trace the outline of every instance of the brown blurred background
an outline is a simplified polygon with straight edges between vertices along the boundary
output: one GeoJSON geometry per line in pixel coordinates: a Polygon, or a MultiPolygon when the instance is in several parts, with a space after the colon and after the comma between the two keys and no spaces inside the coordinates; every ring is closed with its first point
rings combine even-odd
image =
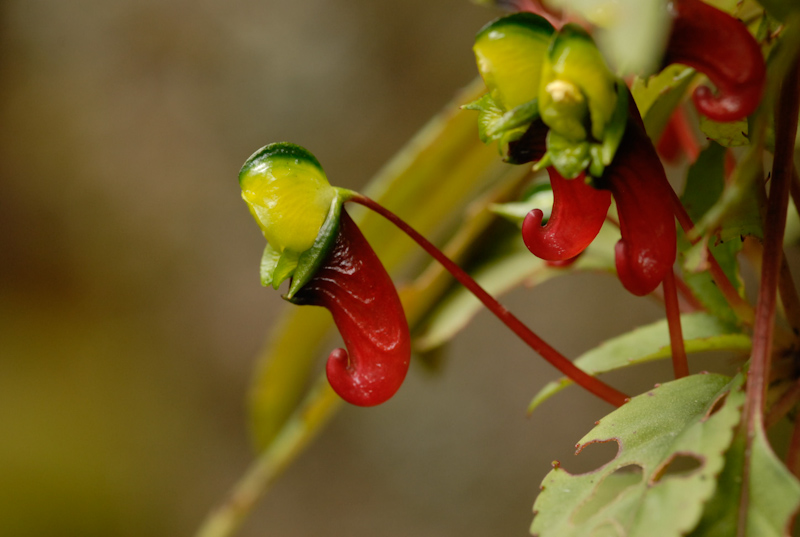
{"type": "MultiPolygon", "coordinates": [[[[497,13],[461,0],[383,2],[367,0],[116,0],[0,0],[0,537],[55,536],[190,536],[211,507],[219,502],[252,458],[246,425],[245,397],[255,355],[283,304],[278,293],[260,288],[257,269],[264,242],[241,200],[235,176],[241,164],[258,146],[287,139],[312,149],[337,185],[358,188],[476,72],[470,48],[475,31],[497,13]]],[[[572,458],[572,446],[609,407],[575,390],[548,403],[529,420],[524,411],[536,389],[557,375],[485,313],[469,332],[456,340],[442,375],[430,376],[414,365],[405,389],[389,403],[369,411],[347,407],[265,498],[242,529],[241,535],[432,536],[526,535],[538,486],[553,459],[560,458],[568,470],[588,469],[614,451],[572,458]]],[[[559,280],[509,298],[504,302],[567,354],[573,356],[606,337],[658,316],[655,304],[625,296],[616,280],[585,276],[559,280]]],[[[609,379],[624,389],[630,387],[619,375],[609,379]]]]}

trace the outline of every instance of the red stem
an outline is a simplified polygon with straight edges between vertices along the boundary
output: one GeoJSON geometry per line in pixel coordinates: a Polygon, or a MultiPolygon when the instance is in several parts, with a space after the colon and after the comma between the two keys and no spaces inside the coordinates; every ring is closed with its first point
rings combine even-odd
{"type": "Polygon", "coordinates": [[[446,256],[425,238],[396,215],[376,202],[362,195],[357,195],[350,200],[361,204],[384,217],[419,244],[424,250],[441,264],[463,285],[471,292],[496,316],[523,341],[561,372],[583,388],[616,407],[623,405],[630,397],[583,371],[539,337],[488,293],[463,270],[446,256]]]}
{"type": "Polygon", "coordinates": [[[762,414],[769,375],[779,274],[783,258],[782,246],[785,228],[793,163],[793,151],[798,119],[798,70],[796,62],[783,82],[778,111],[775,115],[776,146],[773,164],[772,179],[767,207],[762,260],[762,274],[756,311],[756,320],[754,328],[752,356],[747,388],[747,401],[746,406],[749,429],[762,424],[762,414]]]}
{"type": "MultiPolygon", "coordinates": [[[[800,82],[798,78],[798,66],[796,58],[781,87],[779,100],[775,115],[775,137],[776,143],[764,231],[764,248],[762,256],[762,273],[756,310],[751,359],[747,382],[744,415],[747,434],[747,443],[742,492],[739,509],[740,513],[739,531],[744,533],[749,500],[750,476],[750,456],[753,440],[758,432],[763,430],[764,421],[763,412],[770,375],[771,359],[779,274],[783,256],[782,246],[785,228],[793,163],[793,151],[798,123],[800,82]]],[[[800,443],[793,440],[787,458],[792,461],[797,460],[800,443]]]]}
{"type": "Polygon", "coordinates": [[[689,372],[688,363],[684,345],[677,294],[675,277],[673,272],[669,270],[662,283],[663,287],[667,319],[668,323],[672,354],[673,368],[676,379],[688,376],[689,372]]]}

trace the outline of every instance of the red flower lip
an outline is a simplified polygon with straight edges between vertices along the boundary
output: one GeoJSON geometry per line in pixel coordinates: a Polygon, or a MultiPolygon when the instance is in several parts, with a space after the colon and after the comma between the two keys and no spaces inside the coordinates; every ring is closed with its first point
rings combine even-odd
{"type": "Polygon", "coordinates": [[[330,311],[347,349],[336,348],[329,356],[326,369],[329,382],[336,393],[349,403],[359,406],[373,406],[385,402],[397,392],[407,373],[410,361],[410,337],[408,324],[400,301],[392,281],[376,255],[352,219],[342,210],[336,239],[324,262],[311,279],[290,299],[295,304],[323,306],[330,311]]]}
{"type": "Polygon", "coordinates": [[[694,91],[693,100],[699,112],[712,120],[723,122],[739,120],[753,113],[759,104],[763,94],[766,78],[766,68],[760,46],[741,21],[716,8],[698,0],[676,0],[670,5],[674,19],[664,59],[665,64],[678,63],[692,67],[705,74],[717,88],[719,94],[715,96],[708,86],[700,86],[694,91]]]}

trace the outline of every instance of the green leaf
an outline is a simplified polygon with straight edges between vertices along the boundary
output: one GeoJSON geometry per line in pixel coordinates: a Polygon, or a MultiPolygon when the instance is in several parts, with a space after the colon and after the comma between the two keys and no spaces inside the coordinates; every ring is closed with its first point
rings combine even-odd
{"type": "Polygon", "coordinates": [[[716,490],[716,477],[722,471],[725,460],[724,454],[733,439],[734,427],[739,421],[744,395],[741,390],[742,378],[738,377],[731,382],[727,376],[706,374],[691,376],[665,384],[637,397],[601,420],[593,430],[578,443],[577,453],[592,443],[616,441],[620,448],[614,460],[593,471],[574,476],[557,465],[544,479],[541,492],[534,505],[535,518],[530,532],[540,537],[581,537],[591,535],[638,537],[678,537],[691,530],[701,519],[703,504],[716,490]],[[694,462],[696,469],[671,475],[670,463],[687,459],[694,462]],[[623,473],[626,468],[641,471],[639,480],[623,473]]]}
{"type": "MultiPolygon", "coordinates": [[[[577,358],[574,363],[589,374],[595,375],[639,364],[671,357],[671,348],[667,321],[664,319],[608,340],[577,358]]],[[[740,333],[736,327],[706,313],[682,314],[681,319],[685,348],[688,354],[715,350],[750,351],[751,341],[748,335],[740,333]]],[[[528,408],[529,413],[533,411],[546,400],[574,383],[566,377],[546,384],[535,396],[528,408]]]]}
{"type": "Polygon", "coordinates": [[[761,428],[757,428],[751,444],[747,512],[740,518],[740,506],[746,447],[745,436],[740,430],[726,455],[725,466],[719,478],[719,486],[705,507],[702,519],[689,537],[726,537],[732,535],[742,535],[746,537],[781,537],[789,535],[788,529],[795,513],[800,506],[800,483],[774,454],[761,428]],[[744,531],[739,531],[740,522],[746,520],[744,531]]]}
{"type": "MultiPolygon", "coordinates": [[[[711,237],[713,242],[709,245],[709,237],[705,237],[693,247],[683,234],[679,234],[679,253],[684,274],[684,279],[695,295],[709,311],[729,322],[735,322],[736,317],[725,298],[708,273],[707,253],[706,248],[711,252],[731,282],[736,286],[740,293],[744,293],[743,284],[739,275],[738,254],[742,246],[741,236],[747,232],[756,232],[753,225],[757,215],[757,208],[754,203],[751,207],[751,224],[734,225],[735,221],[719,230],[718,239],[711,237]]],[[[719,199],[723,194],[725,186],[725,158],[727,149],[713,142],[701,152],[696,162],[691,166],[687,175],[687,183],[681,200],[693,221],[698,221],[719,199]]],[[[760,229],[760,218],[757,227],[760,229]]]]}
{"type": "MultiPolygon", "coordinates": [[[[487,260],[473,271],[472,276],[487,292],[497,297],[524,283],[529,288],[551,279],[576,272],[595,271],[614,272],[613,241],[619,238],[612,230],[604,228],[598,237],[573,264],[562,268],[553,267],[530,253],[517,235],[513,239],[513,246],[501,255],[487,260]]],[[[415,350],[428,351],[445,343],[466,327],[483,307],[482,303],[470,292],[459,286],[452,291],[442,300],[427,319],[421,331],[414,341],[415,350]]]]}
{"type": "Polygon", "coordinates": [[[703,116],[700,116],[700,129],[710,139],[725,147],[739,147],[749,145],[748,130],[747,120],[745,119],[725,123],[713,121],[703,116]]]}
{"type": "Polygon", "coordinates": [[[595,32],[599,46],[607,56],[614,69],[620,73],[651,72],[659,66],[671,19],[666,14],[666,0],[616,0],[612,2],[608,0],[550,0],[547,5],[564,8],[579,15],[596,27],[595,32]]]}
{"type": "Polygon", "coordinates": [[[647,133],[652,140],[658,141],[664,131],[671,115],[683,98],[695,77],[697,73],[692,69],[677,64],[669,66],[656,75],[646,78],[636,77],[631,87],[631,92],[642,117],[647,133]]]}

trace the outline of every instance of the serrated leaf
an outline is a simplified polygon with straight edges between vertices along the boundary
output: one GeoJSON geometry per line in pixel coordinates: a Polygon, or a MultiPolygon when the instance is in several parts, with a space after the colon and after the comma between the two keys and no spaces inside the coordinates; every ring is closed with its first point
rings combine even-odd
{"type": "Polygon", "coordinates": [[[544,478],[541,492],[534,505],[535,516],[531,529],[533,535],[541,537],[580,537],[591,535],[626,537],[678,537],[691,530],[700,520],[703,504],[716,490],[716,477],[723,469],[726,451],[734,436],[734,428],[739,420],[744,397],[741,376],[733,380],[721,375],[693,375],[664,385],[636,397],[603,419],[578,445],[578,453],[591,443],[616,441],[620,448],[614,460],[593,471],[576,476],[557,466],[544,478]],[[626,487],[612,482],[613,493],[606,503],[593,501],[607,480],[626,467],[640,468],[642,478],[626,487]],[[673,475],[663,473],[677,458],[693,458],[698,466],[691,471],[673,475]],[[716,409],[723,397],[726,402],[716,409]],[[592,507],[587,513],[586,504],[592,507]]]}
{"type": "Polygon", "coordinates": [[[631,93],[641,114],[648,136],[654,141],[660,138],[675,108],[679,105],[695,77],[696,73],[693,69],[678,65],[671,65],[664,69],[656,75],[646,78],[635,78],[631,88],[631,93]]]}
{"type": "MultiPolygon", "coordinates": [[[[708,249],[720,265],[727,277],[740,293],[744,292],[742,280],[739,275],[738,254],[742,246],[740,232],[749,230],[745,227],[731,226],[722,228],[719,232],[719,240],[713,237],[710,245],[708,236],[693,247],[681,232],[679,236],[678,248],[684,279],[694,294],[709,311],[727,322],[736,322],[736,316],[724,296],[714,282],[707,270],[708,249]]],[[[719,199],[725,189],[724,166],[727,149],[713,142],[700,153],[697,160],[690,168],[687,175],[687,182],[681,200],[693,221],[698,221],[719,199]]]]}
{"type": "MultiPolygon", "coordinates": [[[[606,341],[577,358],[574,363],[589,374],[596,375],[634,365],[671,357],[671,348],[667,321],[664,319],[629,332],[606,341]]],[[[704,313],[682,314],[681,319],[685,347],[687,354],[716,350],[749,351],[751,347],[751,339],[732,325],[724,322],[712,315],[704,313]]],[[[547,384],[536,394],[528,408],[529,413],[533,411],[546,400],[574,383],[565,377],[547,384]]]]}
{"type": "Polygon", "coordinates": [[[740,507],[746,446],[744,434],[740,431],[726,455],[725,466],[719,478],[719,485],[714,495],[705,507],[702,519],[689,537],[727,537],[731,535],[741,535],[745,537],[785,537],[789,535],[790,524],[800,505],[800,482],[786,468],[773,452],[761,429],[757,428],[751,447],[748,497],[746,514],[740,517],[740,507]],[[739,531],[741,520],[746,520],[744,531],[739,531]]]}
{"type": "Polygon", "coordinates": [[[713,121],[703,116],[700,116],[700,129],[710,139],[725,147],[739,147],[749,145],[748,130],[747,119],[736,121],[722,123],[713,121]]]}
{"type": "MultiPolygon", "coordinates": [[[[514,245],[511,250],[500,256],[488,260],[473,272],[472,276],[485,290],[494,296],[499,296],[524,283],[528,286],[535,286],[553,278],[576,272],[595,271],[614,272],[613,243],[618,237],[613,230],[605,229],[586,250],[577,261],[568,267],[558,268],[551,266],[528,251],[518,236],[514,237],[514,245]]],[[[426,351],[436,347],[448,341],[469,324],[471,320],[484,306],[473,294],[459,286],[445,297],[427,319],[424,327],[414,342],[415,349],[426,351]]]]}

